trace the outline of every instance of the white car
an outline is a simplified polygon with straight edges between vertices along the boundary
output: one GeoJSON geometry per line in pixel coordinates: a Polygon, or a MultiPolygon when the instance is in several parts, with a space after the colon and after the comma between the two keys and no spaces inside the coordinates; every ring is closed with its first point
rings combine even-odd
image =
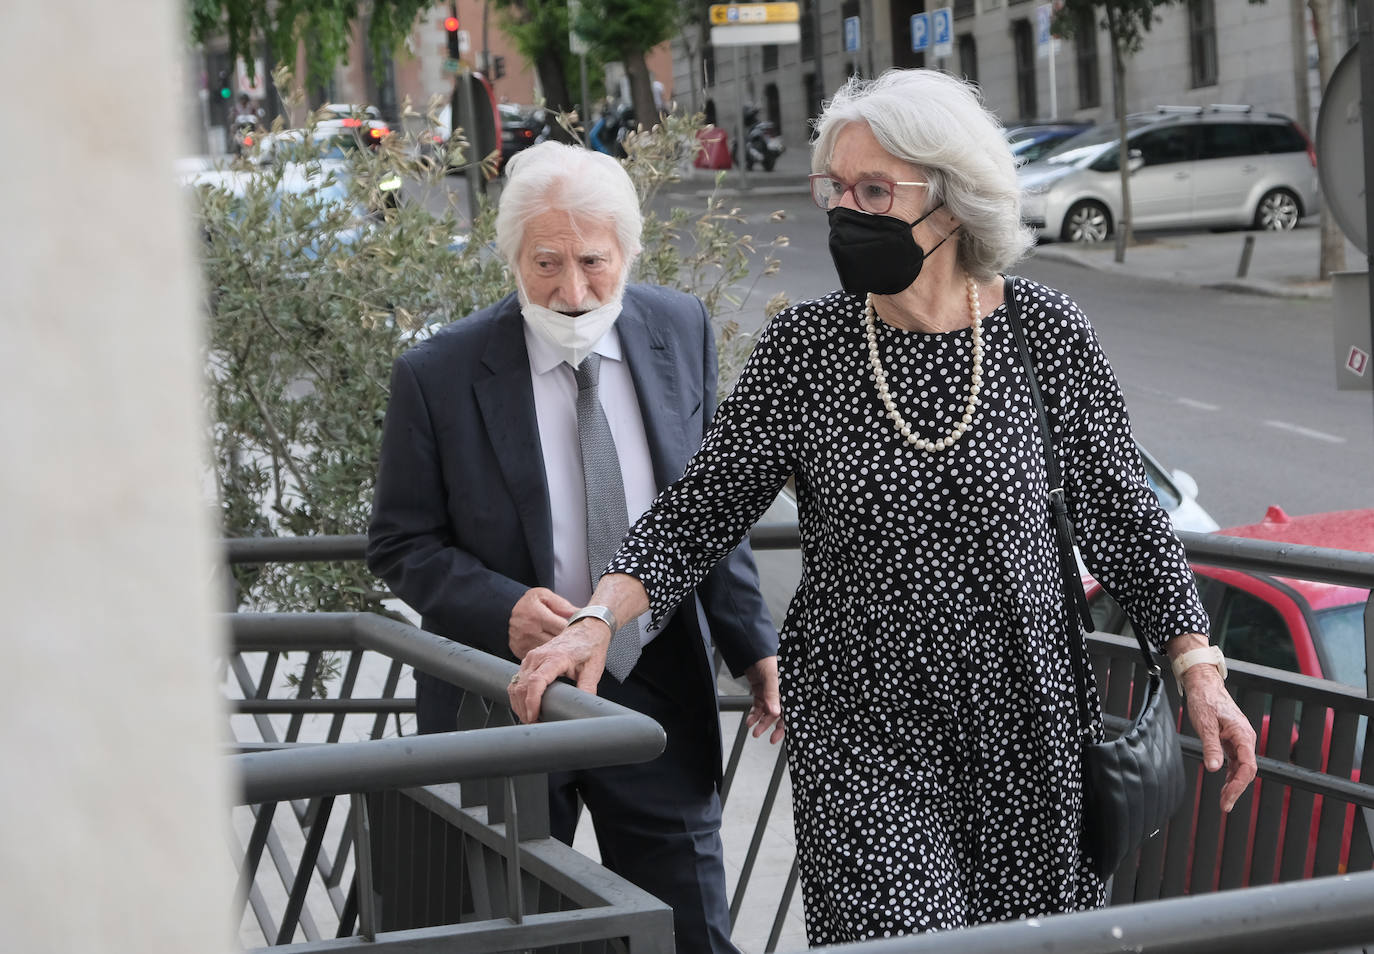
{"type": "MultiPolygon", "coordinates": [[[[1316,153],[1304,133],[1288,118],[1243,107],[1171,108],[1127,118],[1133,229],[1241,227],[1286,231],[1319,207],[1316,153]]],[[[1023,220],[1044,238],[1097,243],[1110,238],[1122,216],[1118,126],[1109,122],[1069,138],[1038,160],[1019,169],[1023,220]]]]}

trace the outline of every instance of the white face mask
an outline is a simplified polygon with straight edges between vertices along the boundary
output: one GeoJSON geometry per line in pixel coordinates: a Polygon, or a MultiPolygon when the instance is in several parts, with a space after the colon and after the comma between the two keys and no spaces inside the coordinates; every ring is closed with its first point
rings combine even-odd
{"type": "Polygon", "coordinates": [[[609,301],[579,315],[574,316],[529,301],[522,284],[517,278],[522,314],[529,327],[545,342],[557,351],[562,359],[575,368],[592,352],[595,346],[610,329],[621,312],[625,281],[620,283],[609,301]]]}

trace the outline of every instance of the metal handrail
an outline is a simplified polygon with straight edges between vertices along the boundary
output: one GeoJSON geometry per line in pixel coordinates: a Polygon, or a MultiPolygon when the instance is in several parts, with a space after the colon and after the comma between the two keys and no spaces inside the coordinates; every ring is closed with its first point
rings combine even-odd
{"type": "MultiPolygon", "coordinates": [[[[671,936],[671,912],[658,900],[608,874],[579,881],[568,864],[576,853],[562,845],[550,846],[544,772],[643,762],[661,754],[667,739],[653,719],[565,684],[552,685],[544,698],[544,722],[511,726],[505,691],[517,665],[383,616],[350,613],[226,614],[237,674],[245,652],[264,655],[261,682],[239,685],[251,698],[237,700],[240,713],[272,711],[267,691],[282,653],[304,650],[309,654],[301,694],[323,654],[347,652],[352,662],[340,689],[349,691],[357,662],[367,653],[391,659],[391,672],[383,699],[292,700],[328,703],[319,709],[337,716],[364,700],[370,712],[395,711],[394,676],[403,663],[425,670],[466,692],[458,732],[339,743],[337,721],[325,742],[296,743],[298,707],[284,743],[259,723],[265,742],[244,744],[230,757],[241,783],[237,804],[253,806],[253,827],[239,869],[239,904],[251,902],[269,943],[290,944],[299,925],[308,941],[294,948],[321,951],[351,948],[354,939],[345,938],[356,916],[359,937],[378,947],[408,947],[408,931],[379,927],[378,890],[370,855],[371,799],[401,799],[423,814],[444,814],[444,823],[485,854],[485,862],[463,855],[465,865],[483,868],[484,887],[472,899],[478,919],[426,929],[427,943],[449,942],[473,952],[529,948],[532,941],[552,932],[590,941],[629,936],[631,950],[662,951],[671,936]],[[348,897],[332,895],[341,933],[338,940],[324,941],[305,903],[317,870],[327,885],[337,884],[350,846],[358,853],[348,897]],[[270,851],[289,896],[279,922],[273,925],[255,880],[263,851],[270,851]],[[305,840],[293,872],[272,829],[279,805],[290,805],[305,840]],[[332,861],[322,843],[338,795],[349,795],[345,838],[332,861]],[[550,877],[555,894],[580,906],[579,910],[545,912],[550,877]],[[492,857],[503,857],[504,884],[494,889],[492,857]],[[463,781],[461,805],[453,800],[463,781]]],[[[399,891],[398,854],[388,850],[384,864],[389,891],[399,891]]],[[[389,902],[389,923],[409,917],[389,902]]]]}
{"type": "MultiPolygon", "coordinates": [[[[667,738],[653,719],[564,684],[554,684],[544,696],[545,720],[537,724],[491,728],[478,733],[454,733],[325,745],[292,746],[231,756],[243,782],[239,803],[246,804],[452,782],[481,777],[504,776],[647,761],[662,752],[667,738]]],[[[243,652],[275,647],[288,633],[297,647],[318,650],[375,650],[488,698],[504,698],[507,684],[517,665],[400,622],[369,614],[314,613],[310,614],[227,614],[235,651],[243,652]]]]}
{"type": "MultiPolygon", "coordinates": [[[[1142,850],[1139,870],[1118,873],[1114,901],[1134,901],[1137,909],[1150,899],[1189,891],[1213,892],[1212,877],[1228,898],[1236,894],[1240,879],[1303,878],[1304,850],[1310,829],[1315,848],[1306,848],[1307,877],[1345,869],[1333,866],[1349,837],[1349,812],[1355,812],[1358,843],[1343,850],[1350,853],[1350,870],[1368,867],[1374,829],[1373,790],[1368,781],[1352,781],[1351,768],[1374,780],[1370,749],[1357,747],[1351,764],[1352,738],[1374,715],[1373,703],[1357,690],[1301,675],[1239,663],[1233,665],[1232,691],[1257,727],[1274,710],[1267,754],[1260,754],[1260,776],[1274,786],[1249,790],[1239,803],[1230,828],[1215,806],[1216,777],[1202,778],[1197,740],[1186,732],[1182,736],[1195,798],[1201,798],[1164,848],[1162,835],[1148,851],[1142,850]],[[1292,794],[1294,819],[1278,843],[1256,847],[1253,863],[1241,837],[1246,821],[1272,833],[1292,794]],[[1334,756],[1329,767],[1322,752],[1329,738],[1334,756]],[[1237,836],[1223,840],[1223,833],[1237,829],[1237,836]],[[1347,834],[1341,835],[1341,818],[1346,818],[1347,834]],[[1335,758],[1337,739],[1344,761],[1335,758]]],[[[1179,533],[1191,560],[1274,575],[1374,589],[1374,554],[1287,545],[1211,534],[1179,533]]],[[[367,546],[364,536],[226,542],[226,557],[234,563],[360,560],[367,546]]],[[[1121,695],[1138,680],[1131,674],[1139,652],[1132,641],[1109,635],[1090,636],[1090,646],[1100,678],[1112,680],[1111,693],[1103,690],[1109,728],[1117,726],[1129,702],[1121,695]]],[[[759,816],[732,902],[732,911],[738,911],[757,858],[760,831],[772,815],[772,803],[785,770],[781,745],[763,806],[750,805],[741,809],[759,816]]],[[[755,527],[749,538],[757,550],[795,549],[800,544],[797,524],[764,524],[755,527]]],[[[1209,950],[1292,951],[1301,947],[1290,938],[1285,947],[1267,914],[1260,921],[1265,945],[1237,939],[1235,948],[1209,946],[1209,950]]],[[[776,950],[799,876],[794,858],[765,950],[776,950]]],[[[320,652],[343,647],[334,645],[324,635],[297,632],[296,647],[320,652]]],[[[1142,951],[1197,949],[1197,938],[1175,944],[1167,938],[1146,939],[1142,951]]],[[[742,723],[727,765],[727,796],[746,732],[742,723]]],[[[732,713],[746,710],[750,699],[723,696],[721,710],[732,713]]],[[[280,705],[285,712],[315,703],[244,702],[248,706],[280,705]]],[[[438,644],[445,656],[455,653],[455,644],[441,639],[438,644]]],[[[432,671],[437,661],[428,658],[419,665],[432,671]]],[[[925,947],[893,947],[884,950],[928,950],[925,947]]],[[[1344,935],[1313,944],[1338,944],[1344,935]]]]}
{"type": "Polygon", "coordinates": [[[1178,535],[1190,559],[1200,563],[1212,563],[1229,568],[1361,588],[1374,588],[1374,553],[1270,542],[1220,534],[1179,531],[1178,535]]]}
{"type": "Polygon", "coordinates": [[[1053,951],[1057,954],[1100,954],[1105,951],[1130,951],[1142,954],[1190,954],[1201,950],[1213,954],[1280,954],[1362,944],[1374,940],[1374,872],[1230,891],[972,927],[954,931],[827,947],[832,954],[966,954],[989,951],[1053,951]]]}
{"type": "MultiPolygon", "coordinates": [[[[1241,569],[1362,588],[1374,588],[1374,554],[1353,551],[1287,544],[1216,534],[1179,531],[1178,535],[1191,559],[1241,569]]],[[[361,560],[366,554],[366,535],[345,536],[237,538],[224,541],[226,559],[232,565],[248,565],[267,562],[311,562],[361,560]]],[[[797,549],[800,545],[799,526],[794,523],[760,523],[749,532],[751,547],[760,550],[797,549]]]]}

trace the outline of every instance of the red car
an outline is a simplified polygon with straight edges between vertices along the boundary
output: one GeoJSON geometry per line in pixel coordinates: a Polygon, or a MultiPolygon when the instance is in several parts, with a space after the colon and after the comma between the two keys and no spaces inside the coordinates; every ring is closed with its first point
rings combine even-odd
{"type": "MultiPolygon", "coordinates": [[[[1265,573],[1227,569],[1193,563],[1200,595],[1211,619],[1211,640],[1228,658],[1336,681],[1365,690],[1364,613],[1370,590],[1284,578],[1265,573]]],[[[1289,517],[1280,507],[1272,506],[1261,523],[1220,530],[1220,534],[1290,544],[1374,553],[1374,508],[1289,517]]],[[[1090,604],[1098,630],[1131,635],[1131,626],[1120,606],[1094,581],[1084,578],[1090,604]]],[[[1343,834],[1342,871],[1348,855],[1354,818],[1353,805],[1348,811],[1343,834]]],[[[1322,797],[1314,799],[1310,851],[1315,849],[1322,797]]],[[[1259,729],[1258,750],[1267,753],[1268,719],[1266,714],[1259,729]]],[[[1289,806],[1286,793],[1278,837],[1281,844],[1289,806]]],[[[1328,714],[1323,753],[1330,744],[1331,720],[1328,714]]],[[[1310,877],[1314,857],[1309,853],[1306,868],[1310,877]]],[[[1256,818],[1250,818],[1252,847],[1256,818]]],[[[1359,780],[1358,768],[1350,776],[1359,780]]],[[[1257,797],[1262,782],[1255,783],[1257,797]]]]}
{"type": "MultiPolygon", "coordinates": [[[[1361,689],[1365,688],[1364,608],[1370,592],[1364,589],[1283,578],[1268,574],[1193,564],[1199,591],[1212,622],[1211,639],[1230,660],[1249,662],[1340,682],[1361,689]]],[[[1374,553],[1374,508],[1290,517],[1275,505],[1260,523],[1220,530],[1219,534],[1290,544],[1374,553]]],[[[1094,619],[1101,631],[1131,634],[1130,623],[1114,600],[1094,581],[1085,581],[1094,619]]]]}

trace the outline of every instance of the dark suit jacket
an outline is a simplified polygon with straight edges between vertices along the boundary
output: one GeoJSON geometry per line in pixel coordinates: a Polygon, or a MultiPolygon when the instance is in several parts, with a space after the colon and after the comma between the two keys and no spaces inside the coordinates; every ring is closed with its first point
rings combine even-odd
{"type": "MultiPolygon", "coordinates": [[[[367,552],[368,566],[420,615],[425,629],[511,660],[507,625],[514,604],[532,585],[553,589],[553,545],[549,504],[521,314],[515,295],[452,324],[395,361],[367,552]]],[[[716,407],[716,354],[711,326],[701,301],[691,296],[654,286],[628,286],[617,328],[639,400],[658,488],[676,480],[699,445],[716,407]]],[[[777,636],[761,596],[753,557],[746,543],[714,569],[698,590],[713,640],[733,674],[777,650],[777,636]]],[[[685,601],[664,631],[647,646],[632,675],[701,715],[701,754],[713,754],[716,776],[721,772],[714,683],[694,606],[685,601]]],[[[605,676],[601,693],[616,698],[614,679],[605,676]]]]}

